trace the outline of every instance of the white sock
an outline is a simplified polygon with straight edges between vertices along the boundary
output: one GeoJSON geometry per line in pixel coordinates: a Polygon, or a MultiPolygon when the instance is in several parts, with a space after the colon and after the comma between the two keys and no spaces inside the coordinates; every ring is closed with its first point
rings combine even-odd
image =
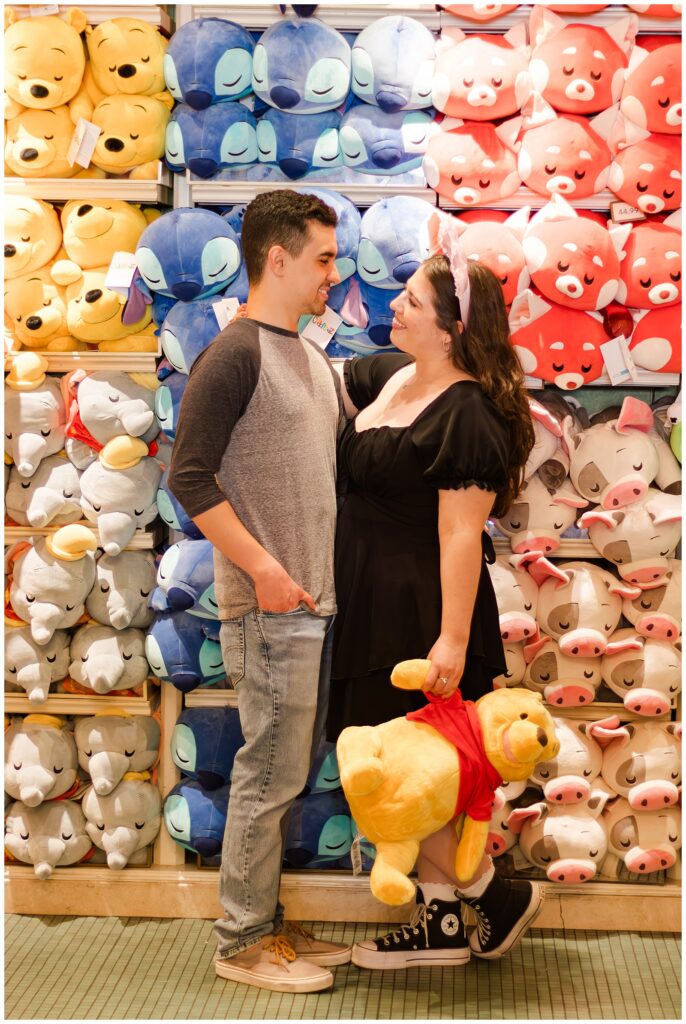
{"type": "Polygon", "coordinates": [[[424,899],[427,904],[436,899],[443,901],[456,901],[458,898],[456,894],[455,886],[448,883],[433,883],[420,881],[418,884],[421,889],[424,899]]]}
{"type": "Polygon", "coordinates": [[[492,862],[489,869],[475,882],[471,886],[459,888],[457,891],[460,896],[464,896],[468,898],[474,898],[482,895],[494,877],[495,870],[492,862]]]}

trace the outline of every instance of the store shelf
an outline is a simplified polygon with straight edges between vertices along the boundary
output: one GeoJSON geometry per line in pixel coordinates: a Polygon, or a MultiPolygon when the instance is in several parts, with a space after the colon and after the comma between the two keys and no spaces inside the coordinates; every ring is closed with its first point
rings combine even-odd
{"type": "MultiPolygon", "coordinates": [[[[137,530],[131,542],[126,546],[125,550],[150,550],[162,543],[166,535],[166,525],[158,518],[145,530],[137,530]]],[[[29,540],[34,537],[54,535],[60,527],[52,526],[41,528],[33,528],[6,524],[4,529],[5,543],[13,543],[20,540],[29,540]]],[[[97,525],[86,520],[80,520],[77,525],[84,526],[91,530],[98,539],[98,530],[97,525]]]]}
{"type": "MultiPolygon", "coordinates": [[[[536,193],[525,187],[522,187],[508,197],[490,200],[486,203],[465,207],[448,200],[442,196],[438,196],[438,206],[442,209],[453,211],[463,212],[468,209],[475,209],[515,211],[523,207],[528,206],[535,210],[542,208],[549,202],[551,198],[536,193]]],[[[580,199],[564,197],[571,206],[580,209],[609,213],[610,203],[617,201],[617,197],[606,189],[594,195],[580,199]]]]}
{"type": "Polygon", "coordinates": [[[187,170],[183,184],[189,192],[191,204],[225,204],[249,202],[259,194],[278,188],[297,189],[310,186],[336,191],[346,196],[358,206],[368,206],[381,199],[396,196],[410,196],[423,199],[435,207],[436,194],[427,186],[402,184],[359,184],[347,182],[322,181],[311,182],[306,178],[295,181],[273,182],[259,182],[234,180],[228,181],[193,178],[187,170]]]}
{"type": "Polygon", "coordinates": [[[26,696],[18,693],[4,693],[5,712],[13,714],[26,714],[39,713],[44,714],[89,715],[120,711],[131,714],[151,716],[157,709],[161,698],[158,680],[145,680],[143,693],[139,697],[131,696],[117,696],[116,691],[103,695],[92,695],[65,693],[51,693],[43,704],[30,703],[26,696]]]}
{"type": "MultiPolygon", "coordinates": [[[[440,14],[433,4],[402,4],[387,2],[374,4],[352,3],[347,5],[335,3],[320,4],[316,12],[316,18],[332,25],[341,32],[359,31],[382,17],[401,13],[405,16],[414,18],[431,29],[438,30],[441,21],[440,14]]],[[[180,24],[189,18],[210,17],[219,17],[236,22],[251,30],[265,29],[277,21],[292,17],[293,13],[288,7],[285,16],[281,15],[277,4],[218,5],[210,4],[184,6],[180,9],[190,12],[182,16],[177,6],[177,23],[180,24]]]]}
{"type": "Polygon", "coordinates": [[[196,707],[238,707],[238,697],[236,691],[232,689],[222,689],[214,687],[203,687],[185,694],[185,705],[187,708],[196,707]]]}
{"type": "MultiPolygon", "coordinates": [[[[560,547],[549,557],[553,558],[596,559],[602,557],[589,540],[582,538],[568,538],[562,537],[560,543],[560,547]]],[[[496,554],[511,555],[512,551],[509,539],[495,534],[492,538],[496,554]]]]}
{"type": "Polygon", "coordinates": [[[114,372],[119,371],[133,373],[156,372],[156,361],[162,352],[127,352],[115,353],[94,351],[58,353],[23,349],[18,352],[5,353],[4,371],[10,371],[17,356],[28,351],[36,351],[48,361],[48,373],[65,373],[78,369],[114,372]]]}
{"type": "Polygon", "coordinates": [[[141,180],[116,177],[100,179],[82,178],[25,178],[6,176],[4,180],[4,192],[8,195],[28,196],[49,201],[65,201],[88,198],[101,199],[119,199],[135,202],[172,205],[172,174],[160,160],[157,179],[141,180]]]}
{"type": "MultiPolygon", "coordinates": [[[[532,5],[519,4],[518,9],[484,24],[457,17],[445,11],[440,12],[440,27],[459,27],[466,31],[490,32],[499,34],[523,22],[528,25],[532,5]]],[[[624,5],[610,5],[604,10],[587,15],[556,13],[568,23],[593,25],[599,27],[606,27],[631,13],[624,5]]],[[[639,33],[657,33],[676,34],[681,32],[681,20],[677,17],[668,20],[651,17],[639,16],[639,33]]]]}
{"type": "MultiPolygon", "coordinates": [[[[168,35],[173,31],[173,23],[170,16],[160,5],[116,4],[86,4],[79,7],[85,14],[90,25],[95,25],[116,17],[132,17],[161,28],[164,33],[168,35]]],[[[12,4],[19,17],[29,17],[32,5],[20,5],[12,4]]],[[[69,5],[58,5],[60,15],[69,9],[69,5]]]]}

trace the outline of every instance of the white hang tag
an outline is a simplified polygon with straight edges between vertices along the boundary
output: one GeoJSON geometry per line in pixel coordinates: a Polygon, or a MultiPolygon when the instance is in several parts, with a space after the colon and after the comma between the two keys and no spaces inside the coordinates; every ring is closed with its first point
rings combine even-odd
{"type": "Polygon", "coordinates": [[[628,349],[627,340],[622,334],[600,346],[607,373],[613,385],[621,385],[638,379],[636,368],[632,357],[628,349]]]}
{"type": "Polygon", "coordinates": [[[360,833],[357,833],[352,843],[350,854],[351,854],[351,858],[353,875],[356,876],[362,873],[362,868],[361,841],[362,837],[360,833]]]}
{"type": "Polygon", "coordinates": [[[118,251],[113,254],[104,282],[105,287],[128,298],[130,287],[137,265],[135,254],[130,252],[118,251]]]}
{"type": "Polygon", "coordinates": [[[240,304],[237,298],[233,297],[219,299],[212,303],[213,308],[220,330],[222,330],[226,327],[234,320],[239,308],[240,304]]]}
{"type": "Polygon", "coordinates": [[[89,167],[98,138],[101,132],[101,128],[83,118],[78,119],[67,153],[67,159],[71,167],[76,163],[85,168],[89,167]]]}
{"type": "Polygon", "coordinates": [[[301,332],[301,337],[313,342],[323,349],[327,347],[334,337],[335,333],[342,321],[342,317],[337,313],[333,311],[330,307],[326,306],[324,313],[320,315],[315,315],[301,332]]]}
{"type": "Polygon", "coordinates": [[[610,203],[610,216],[612,221],[619,224],[636,222],[646,220],[647,216],[638,208],[626,202],[620,201],[615,201],[610,203]]]}
{"type": "Polygon", "coordinates": [[[31,17],[59,15],[59,5],[30,5],[30,10],[29,12],[31,17]]]}
{"type": "Polygon", "coordinates": [[[513,864],[516,871],[524,871],[531,868],[531,863],[526,858],[517,844],[511,851],[513,864]]]}

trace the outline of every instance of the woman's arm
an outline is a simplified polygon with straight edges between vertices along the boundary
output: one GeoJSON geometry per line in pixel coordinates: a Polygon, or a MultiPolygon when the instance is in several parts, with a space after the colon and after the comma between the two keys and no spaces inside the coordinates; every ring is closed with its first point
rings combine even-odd
{"type": "Polygon", "coordinates": [[[338,361],[332,363],[334,369],[340,379],[341,392],[345,414],[350,419],[354,417],[359,411],[352,402],[346,386],[344,374],[344,362],[338,361]]]}
{"type": "Polygon", "coordinates": [[[472,616],[483,559],[481,535],[496,495],[471,485],[465,489],[440,490],[438,524],[439,533],[442,606],[441,633],[428,656],[432,664],[423,690],[448,697],[457,689],[463,672],[472,616]],[[441,677],[448,677],[448,683],[441,682],[441,677]]]}

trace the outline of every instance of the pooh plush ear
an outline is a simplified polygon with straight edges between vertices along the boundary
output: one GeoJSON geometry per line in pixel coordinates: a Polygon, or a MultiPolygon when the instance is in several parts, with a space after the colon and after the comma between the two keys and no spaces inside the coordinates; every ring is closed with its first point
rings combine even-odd
{"type": "Polygon", "coordinates": [[[88,26],[88,21],[87,16],[81,9],[74,7],[68,9],[63,19],[80,34],[86,30],[88,26]]]}

